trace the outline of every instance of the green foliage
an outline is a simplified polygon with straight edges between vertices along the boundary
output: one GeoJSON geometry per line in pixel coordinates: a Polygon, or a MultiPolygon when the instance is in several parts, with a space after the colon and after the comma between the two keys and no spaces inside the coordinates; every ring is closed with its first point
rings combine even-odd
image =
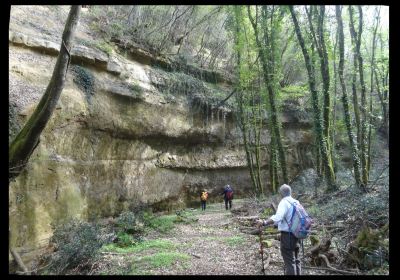
{"type": "Polygon", "coordinates": [[[135,244],[136,243],[130,234],[128,234],[124,232],[119,232],[117,235],[116,243],[118,247],[123,248],[125,247],[129,247],[135,244]]]}
{"type": "Polygon", "coordinates": [[[308,214],[312,217],[316,216],[318,212],[319,211],[317,206],[315,205],[311,205],[307,210],[308,214]]]}
{"type": "Polygon", "coordinates": [[[380,267],[383,261],[388,261],[388,252],[385,245],[381,240],[386,240],[381,237],[381,231],[372,229],[368,227],[363,227],[359,232],[355,241],[354,247],[351,248],[350,252],[353,256],[352,260],[355,260],[362,269],[371,269],[375,267],[380,267]]]}
{"type": "Polygon", "coordinates": [[[113,47],[108,43],[103,41],[104,42],[97,42],[95,45],[95,47],[108,54],[108,55],[112,55],[111,54],[113,50],[113,47]]]}
{"type": "Polygon", "coordinates": [[[131,234],[135,234],[143,232],[143,226],[144,226],[140,221],[140,219],[139,214],[130,211],[126,211],[121,213],[117,219],[115,224],[118,230],[122,232],[131,234]]]}
{"type": "Polygon", "coordinates": [[[118,243],[112,243],[102,246],[102,250],[106,252],[129,253],[135,253],[145,251],[150,249],[154,249],[160,251],[168,251],[172,250],[176,248],[175,244],[168,240],[158,239],[154,240],[149,240],[137,242],[134,242],[127,246],[122,246],[124,247],[119,246],[118,243]]]}
{"type": "Polygon", "coordinates": [[[269,207],[267,207],[267,209],[266,207],[260,215],[260,218],[263,219],[269,218],[270,216],[274,214],[273,211],[273,209],[269,207]]]}
{"type": "Polygon", "coordinates": [[[282,98],[287,99],[295,99],[304,97],[309,95],[309,90],[307,85],[290,85],[285,87],[280,89],[280,90],[282,93],[282,98]]]}
{"type": "Polygon", "coordinates": [[[64,273],[69,269],[76,268],[78,265],[84,268],[90,264],[97,256],[100,248],[112,239],[112,234],[101,235],[101,231],[98,225],[76,220],[71,220],[71,221],[55,228],[51,241],[57,248],[55,253],[51,257],[51,263],[49,271],[58,274],[64,273]]]}
{"type": "Polygon", "coordinates": [[[170,231],[174,228],[174,222],[176,219],[176,215],[172,215],[158,216],[158,217],[148,213],[145,213],[144,218],[144,224],[148,227],[156,230],[163,233],[166,233],[170,231]]]}

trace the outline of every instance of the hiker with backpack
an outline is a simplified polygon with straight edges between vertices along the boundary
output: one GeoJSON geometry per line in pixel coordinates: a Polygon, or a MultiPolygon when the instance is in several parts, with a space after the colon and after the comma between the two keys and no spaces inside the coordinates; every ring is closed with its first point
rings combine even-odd
{"type": "Polygon", "coordinates": [[[208,198],[208,192],[205,190],[203,190],[200,196],[202,210],[205,211],[206,207],[206,203],[208,198]]]}
{"type": "Polygon", "coordinates": [[[229,184],[224,187],[224,191],[220,194],[223,195],[224,195],[225,207],[227,211],[228,209],[228,202],[229,204],[229,209],[233,208],[232,207],[233,191],[232,187],[229,184]]]}
{"type": "MultiPolygon", "coordinates": [[[[300,242],[307,237],[310,231],[312,220],[308,215],[298,200],[291,197],[291,186],[284,184],[280,187],[279,192],[282,197],[277,209],[276,214],[265,220],[258,220],[257,223],[258,227],[271,225],[273,224],[278,226],[278,230],[281,232],[280,247],[285,266],[285,275],[301,275],[301,265],[299,256],[300,242]]],[[[303,249],[303,255],[304,253],[304,247],[303,249]]]]}

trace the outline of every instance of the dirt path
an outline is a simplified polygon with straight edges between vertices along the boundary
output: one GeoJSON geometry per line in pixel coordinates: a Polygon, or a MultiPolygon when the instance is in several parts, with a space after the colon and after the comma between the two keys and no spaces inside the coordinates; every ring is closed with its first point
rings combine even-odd
{"type": "Polygon", "coordinates": [[[217,275],[226,274],[241,275],[245,274],[250,275],[254,275],[261,274],[261,260],[258,255],[259,244],[258,244],[255,236],[242,233],[238,230],[230,212],[222,209],[221,204],[208,205],[206,211],[196,210],[196,215],[199,219],[197,223],[186,225],[178,225],[174,231],[167,239],[175,243],[186,244],[191,244],[186,248],[184,246],[181,252],[191,255],[190,265],[186,268],[181,270],[174,270],[162,271],[168,274],[185,274],[189,275],[200,274],[206,275],[210,274],[217,275]]]}
{"type": "MultiPolygon", "coordinates": [[[[166,233],[152,232],[145,236],[144,241],[150,243],[156,241],[168,245],[169,249],[155,247],[136,253],[125,254],[111,253],[105,253],[102,262],[101,269],[97,270],[94,274],[140,274],[163,275],[247,275],[262,275],[261,268],[261,260],[259,252],[259,244],[256,236],[239,232],[238,225],[230,211],[226,211],[220,204],[208,204],[205,212],[200,209],[188,209],[199,221],[188,224],[176,223],[174,229],[166,233]],[[161,256],[164,251],[166,256],[173,253],[178,256],[176,260],[164,265],[157,264],[155,255],[161,256]]],[[[268,249],[271,255],[271,262],[265,274],[283,274],[282,267],[282,259],[279,252],[279,241],[275,241],[272,248],[268,249]]],[[[239,208],[243,202],[236,200],[232,208],[239,208]]]]}
{"type": "MultiPolygon", "coordinates": [[[[259,243],[256,236],[240,232],[239,225],[231,212],[224,209],[221,203],[207,205],[206,212],[199,209],[186,209],[199,221],[187,224],[177,223],[172,230],[167,233],[162,233],[155,231],[148,233],[144,238],[143,243],[147,244],[143,250],[127,253],[105,253],[98,268],[92,274],[120,274],[139,275],[143,274],[158,275],[262,275],[261,268],[262,264],[259,252],[259,243]]],[[[267,249],[270,256],[270,262],[265,271],[266,275],[283,275],[283,261],[280,254],[279,241],[273,239],[272,246],[267,249]]],[[[236,200],[232,208],[240,208],[242,201],[236,200]]],[[[302,274],[310,274],[310,271],[304,270],[302,274]]]]}

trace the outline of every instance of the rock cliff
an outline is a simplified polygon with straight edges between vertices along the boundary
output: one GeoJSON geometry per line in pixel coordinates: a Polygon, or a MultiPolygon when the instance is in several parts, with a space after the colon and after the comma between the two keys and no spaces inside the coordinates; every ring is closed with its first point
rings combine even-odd
{"type": "MultiPolygon", "coordinates": [[[[154,57],[146,51],[134,46],[117,46],[109,53],[79,43],[86,29],[82,22],[72,54],[72,61],[58,106],[41,136],[40,143],[32,155],[27,168],[9,187],[9,215],[12,246],[24,248],[36,248],[46,243],[52,234],[51,225],[61,223],[72,217],[91,220],[100,217],[114,216],[139,204],[151,205],[155,211],[197,205],[201,189],[206,188],[210,193],[210,200],[218,200],[223,185],[230,183],[234,188],[237,197],[245,196],[252,191],[239,129],[235,121],[234,113],[228,105],[216,109],[211,106],[226,97],[232,91],[232,79],[218,73],[188,65],[177,65],[167,58],[154,57]]],[[[23,18],[22,11],[28,13],[33,8],[21,6],[12,9],[9,36],[9,62],[10,140],[33,111],[51,76],[60,45],[60,37],[55,34],[63,29],[48,17],[54,28],[47,27],[47,32],[38,29],[34,16],[23,18]]],[[[286,105],[282,115],[284,141],[287,151],[290,178],[311,164],[310,157],[312,140],[311,125],[307,117],[300,116],[286,105]]],[[[266,126],[262,137],[264,145],[269,142],[269,132],[266,126]]],[[[37,13],[51,14],[51,7],[40,7],[37,13]]],[[[267,155],[263,154],[266,170],[268,161],[267,155]]]]}

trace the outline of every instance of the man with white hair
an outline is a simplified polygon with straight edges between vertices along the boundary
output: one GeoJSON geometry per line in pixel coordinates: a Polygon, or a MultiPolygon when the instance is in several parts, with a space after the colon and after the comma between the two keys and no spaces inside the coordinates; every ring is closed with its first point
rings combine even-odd
{"type": "Polygon", "coordinates": [[[285,275],[301,275],[301,266],[299,256],[299,252],[300,246],[299,239],[289,232],[289,226],[287,221],[290,221],[292,214],[292,204],[295,203],[299,204],[299,201],[291,197],[291,186],[284,184],[280,187],[279,192],[282,197],[277,209],[276,214],[272,216],[266,220],[258,220],[257,223],[260,228],[262,226],[273,225],[271,224],[278,225],[278,229],[281,233],[280,243],[281,253],[284,261],[285,267],[285,275]]]}

